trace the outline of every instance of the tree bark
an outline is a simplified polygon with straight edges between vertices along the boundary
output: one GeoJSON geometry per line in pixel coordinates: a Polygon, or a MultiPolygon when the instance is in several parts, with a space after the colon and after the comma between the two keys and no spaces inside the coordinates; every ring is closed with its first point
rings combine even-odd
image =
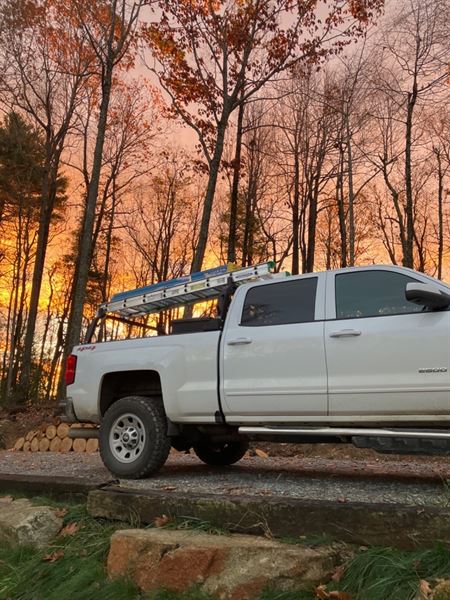
{"type": "Polygon", "coordinates": [[[347,154],[348,176],[348,243],[349,255],[348,266],[354,266],[355,262],[355,227],[354,206],[355,194],[354,196],[353,175],[352,137],[351,136],[348,108],[345,115],[346,123],[346,138],[347,154]]]}
{"type": "Polygon", "coordinates": [[[343,175],[344,159],[344,155],[341,145],[340,147],[340,154],[336,188],[336,198],[338,210],[341,252],[340,265],[343,268],[347,267],[347,235],[346,214],[344,202],[343,175]]]}
{"type": "Polygon", "coordinates": [[[226,124],[228,120],[228,115],[223,115],[218,127],[215,148],[213,157],[209,166],[209,177],[205,197],[200,227],[198,243],[194,255],[191,268],[193,272],[201,271],[208,241],[209,227],[214,198],[221,161],[223,152],[226,128],[226,124]]]}
{"type": "Polygon", "coordinates": [[[102,87],[102,99],[100,107],[91,177],[88,191],[79,243],[78,270],[75,283],[66,342],[66,355],[74,345],[79,344],[82,325],[83,309],[93,250],[93,235],[95,220],[95,216],[102,164],[102,158],[112,83],[113,63],[111,59],[106,65],[102,87]]]}
{"type": "Polygon", "coordinates": [[[46,167],[42,190],[42,207],[40,213],[37,244],[31,290],[28,317],[24,345],[18,397],[20,401],[25,402],[29,399],[31,378],[33,346],[39,302],[49,236],[50,224],[53,213],[56,196],[56,184],[60,153],[55,156],[47,141],[47,148],[46,167]]]}
{"type": "Polygon", "coordinates": [[[414,80],[412,92],[408,93],[405,145],[405,196],[406,204],[405,208],[406,216],[406,231],[405,250],[403,258],[403,266],[411,268],[414,268],[414,205],[412,181],[412,141],[413,119],[414,108],[417,100],[417,81],[415,76],[414,80]]]}
{"type": "Polygon", "coordinates": [[[299,274],[299,251],[300,241],[299,237],[300,219],[300,169],[298,148],[295,148],[294,157],[293,155],[294,163],[293,194],[292,211],[292,257],[291,270],[293,276],[299,274]]]}
{"type": "Polygon", "coordinates": [[[241,168],[242,140],[243,130],[243,122],[245,109],[245,105],[242,101],[238,111],[236,139],[236,144],[233,168],[233,178],[230,199],[229,236],[228,237],[227,262],[236,263],[237,222],[239,198],[239,187],[241,168]]]}
{"type": "Polygon", "coordinates": [[[443,204],[444,178],[440,150],[435,149],[435,151],[438,167],[438,238],[438,267],[437,278],[442,279],[443,258],[444,240],[444,227],[443,204]]]}

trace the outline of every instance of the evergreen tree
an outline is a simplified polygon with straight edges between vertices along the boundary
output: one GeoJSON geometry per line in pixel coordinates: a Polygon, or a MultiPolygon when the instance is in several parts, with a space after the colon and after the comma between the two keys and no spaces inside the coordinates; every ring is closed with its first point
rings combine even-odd
{"type": "MultiPolygon", "coordinates": [[[[35,256],[36,232],[38,226],[42,194],[42,182],[45,175],[45,150],[43,137],[18,113],[13,111],[8,114],[0,126],[0,235],[3,240],[0,244],[0,260],[4,259],[4,268],[3,279],[6,283],[7,301],[2,313],[5,327],[2,332],[1,346],[3,353],[0,365],[0,395],[8,400],[15,399],[19,375],[23,366],[23,338],[28,316],[28,288],[35,256]]],[[[57,195],[56,206],[60,208],[64,205],[67,180],[59,175],[57,182],[57,195]]],[[[33,371],[33,386],[32,397],[36,396],[39,383],[39,375],[34,359],[29,369],[33,371]]],[[[58,213],[55,212],[53,218],[58,219],[58,213]]]]}

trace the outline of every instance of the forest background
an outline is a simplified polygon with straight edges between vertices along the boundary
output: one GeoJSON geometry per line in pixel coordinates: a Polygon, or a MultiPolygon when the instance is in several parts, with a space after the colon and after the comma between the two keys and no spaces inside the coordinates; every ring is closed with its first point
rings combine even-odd
{"type": "MultiPolygon", "coordinates": [[[[450,226],[449,187],[450,167],[449,2],[443,0],[228,0],[0,0],[0,402],[4,405],[44,402],[64,395],[64,361],[72,346],[80,340],[98,305],[115,293],[228,262],[244,266],[269,260],[293,273],[382,262],[401,264],[443,279],[450,274],[450,226]]],[[[160,333],[170,325],[170,313],[153,324],[160,333]]],[[[113,337],[125,333],[118,326],[108,333],[113,337]]]]}

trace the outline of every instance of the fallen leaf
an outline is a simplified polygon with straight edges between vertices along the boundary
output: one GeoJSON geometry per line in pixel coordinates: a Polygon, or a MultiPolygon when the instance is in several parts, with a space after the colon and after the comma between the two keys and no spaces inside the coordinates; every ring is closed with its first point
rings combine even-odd
{"type": "Polygon", "coordinates": [[[67,514],[68,510],[67,508],[55,508],[54,511],[55,516],[62,518],[67,514]]]}
{"type": "Polygon", "coordinates": [[[329,600],[330,597],[325,585],[320,585],[315,588],[314,592],[316,597],[317,598],[321,600],[329,600]]]}
{"type": "Polygon", "coordinates": [[[255,453],[258,457],[263,458],[267,458],[270,456],[267,453],[262,450],[257,448],[256,450],[255,448],[255,453]]]}
{"type": "Polygon", "coordinates": [[[0,497],[0,502],[7,504],[12,503],[13,501],[13,497],[11,496],[4,496],[0,497]]]}
{"type": "Polygon", "coordinates": [[[347,593],[342,591],[331,591],[328,596],[330,600],[351,600],[351,596],[347,593]]]}
{"type": "Polygon", "coordinates": [[[156,527],[163,527],[169,523],[170,521],[170,517],[164,514],[160,516],[159,516],[154,519],[154,523],[156,527]]]}
{"type": "Polygon", "coordinates": [[[46,555],[42,558],[42,561],[52,563],[58,560],[64,556],[64,550],[58,550],[46,555]]]}
{"type": "Polygon", "coordinates": [[[340,503],[346,503],[347,501],[348,500],[344,497],[340,497],[336,500],[340,503]]]}
{"type": "Polygon", "coordinates": [[[340,582],[344,574],[346,569],[346,565],[342,564],[337,567],[333,573],[331,577],[331,580],[335,582],[340,582]]]}
{"type": "Polygon", "coordinates": [[[61,529],[60,534],[62,537],[74,535],[80,528],[78,524],[79,523],[74,522],[73,522],[61,529]]]}
{"type": "Polygon", "coordinates": [[[166,485],[168,486],[163,486],[162,490],[163,489],[167,491],[171,491],[176,490],[176,486],[170,485],[166,485]]]}
{"type": "Polygon", "coordinates": [[[414,600],[425,600],[431,597],[432,591],[430,584],[425,580],[420,580],[418,590],[414,600]]]}

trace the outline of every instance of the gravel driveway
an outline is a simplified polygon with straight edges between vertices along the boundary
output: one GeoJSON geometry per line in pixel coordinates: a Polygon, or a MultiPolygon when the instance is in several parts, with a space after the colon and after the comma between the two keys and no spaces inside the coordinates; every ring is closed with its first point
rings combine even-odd
{"type": "MultiPolygon", "coordinates": [[[[330,500],[343,503],[352,502],[376,502],[425,506],[450,506],[450,491],[447,485],[450,472],[446,459],[442,458],[442,463],[429,465],[414,462],[382,463],[352,460],[336,460],[307,458],[267,458],[251,457],[243,459],[238,465],[219,470],[208,467],[191,455],[173,454],[160,473],[149,479],[137,481],[121,481],[120,485],[128,489],[179,492],[191,494],[211,494],[236,496],[245,495],[323,500],[330,500]]],[[[87,454],[29,453],[2,451],[0,455],[0,479],[2,474],[69,476],[85,480],[105,483],[113,479],[109,472],[105,469],[98,454],[87,454]]]]}

